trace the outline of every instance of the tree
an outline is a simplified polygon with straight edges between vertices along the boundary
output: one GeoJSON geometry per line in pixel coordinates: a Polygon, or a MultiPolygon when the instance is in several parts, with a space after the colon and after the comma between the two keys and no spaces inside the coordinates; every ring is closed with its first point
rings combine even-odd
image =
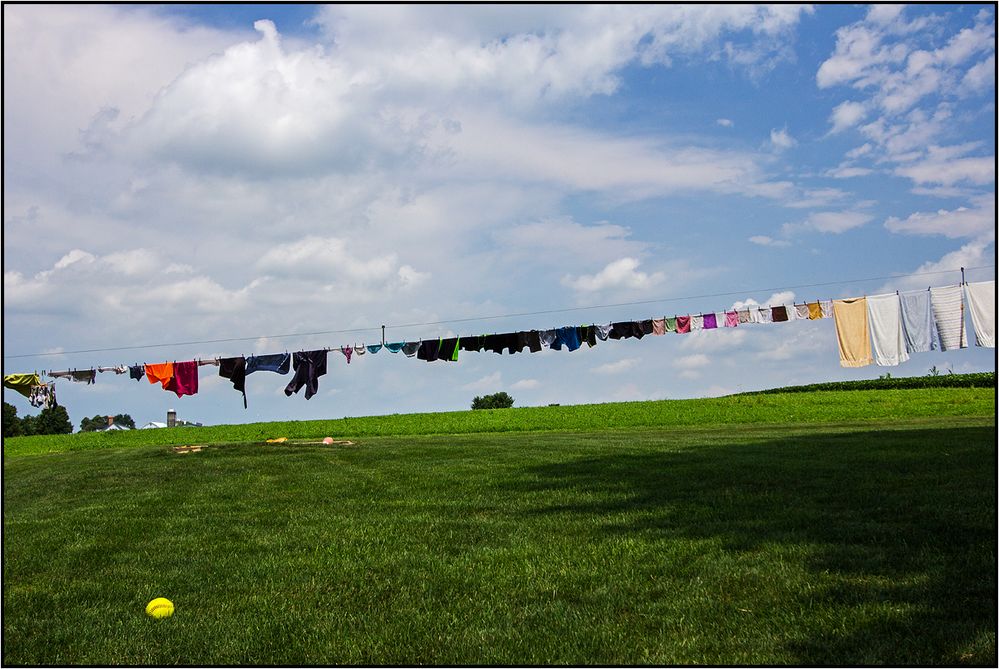
{"type": "Polygon", "coordinates": [[[515,399],[505,392],[499,392],[494,394],[481,397],[477,396],[473,399],[471,407],[473,410],[480,409],[509,408],[513,406],[515,399]]]}
{"type": "Polygon", "coordinates": [[[72,434],[73,428],[67,410],[62,405],[56,405],[51,407],[42,409],[35,421],[35,434],[72,434]]]}
{"type": "Polygon", "coordinates": [[[116,414],[114,417],[114,423],[118,425],[122,425],[124,427],[128,427],[132,429],[136,429],[135,422],[129,414],[116,414]]]}
{"type": "Polygon", "coordinates": [[[22,421],[17,416],[17,410],[14,405],[4,402],[3,407],[2,419],[3,425],[3,438],[18,436],[23,435],[22,426],[22,421]]]}

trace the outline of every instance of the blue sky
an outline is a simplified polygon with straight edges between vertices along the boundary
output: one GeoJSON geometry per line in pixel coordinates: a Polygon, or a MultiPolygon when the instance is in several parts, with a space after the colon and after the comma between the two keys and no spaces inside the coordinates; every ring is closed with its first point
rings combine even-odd
{"type": "MultiPolygon", "coordinates": [[[[972,281],[995,277],[995,5],[330,6],[324,5],[4,6],[4,373],[298,350],[379,340],[380,326],[651,301],[655,303],[389,329],[389,339],[401,340],[718,311],[740,304],[824,299],[956,283],[963,265],[972,281]],[[357,333],[273,337],[363,328],[357,333]]],[[[833,322],[825,320],[603,343],[591,350],[524,355],[464,354],[457,365],[429,364],[383,352],[350,362],[334,351],[316,398],[284,397],[286,378],[258,373],[248,378],[249,410],[229,385],[204,366],[199,395],[180,399],[149,384],[101,373],[93,387],[59,382],[56,394],[75,422],[96,414],[130,413],[139,423],[162,419],[167,409],[209,424],[467,408],[473,395],[507,390],[523,405],[714,396],[744,390],[825,380],[925,374],[931,366],[958,371],[995,370],[992,349],[919,354],[897,368],[840,368],[833,322]]],[[[21,413],[34,413],[23,397],[4,391],[21,413]]]]}

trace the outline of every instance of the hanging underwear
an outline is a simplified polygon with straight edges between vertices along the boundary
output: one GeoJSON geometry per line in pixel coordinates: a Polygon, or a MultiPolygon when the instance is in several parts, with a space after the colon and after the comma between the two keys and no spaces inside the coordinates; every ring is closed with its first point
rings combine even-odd
{"type": "Polygon", "coordinates": [[[607,324],[605,325],[595,325],[595,333],[598,339],[605,341],[609,338],[609,334],[612,328],[612,324],[607,324]]]}
{"type": "Polygon", "coordinates": [[[366,352],[364,345],[359,346],[355,344],[353,348],[354,349],[354,353],[359,356],[365,354],[366,352]]]}
{"type": "Polygon", "coordinates": [[[340,350],[346,358],[347,364],[349,364],[351,360],[351,356],[353,355],[353,349],[350,345],[345,347],[341,347],[340,350]]]}
{"type": "Polygon", "coordinates": [[[144,365],[134,365],[129,367],[129,372],[130,378],[139,381],[145,376],[145,372],[144,365]]]}
{"type": "Polygon", "coordinates": [[[389,343],[385,344],[385,348],[389,351],[393,353],[397,353],[402,350],[405,345],[403,342],[398,342],[394,343],[389,343]]]}
{"type": "Polygon", "coordinates": [[[482,335],[472,335],[474,336],[461,337],[459,343],[459,349],[463,351],[474,352],[482,351],[484,336],[482,335]]]}
{"type": "Polygon", "coordinates": [[[382,344],[377,344],[379,345],[369,345],[366,347],[368,352],[375,354],[379,352],[382,348],[382,344]]]}
{"type": "Polygon", "coordinates": [[[416,355],[418,351],[420,346],[420,342],[406,342],[402,348],[402,352],[408,357],[412,357],[416,355]]]}
{"type": "Polygon", "coordinates": [[[556,338],[556,334],[554,329],[548,329],[550,330],[539,331],[539,338],[542,348],[546,349],[550,349],[556,338]]]}

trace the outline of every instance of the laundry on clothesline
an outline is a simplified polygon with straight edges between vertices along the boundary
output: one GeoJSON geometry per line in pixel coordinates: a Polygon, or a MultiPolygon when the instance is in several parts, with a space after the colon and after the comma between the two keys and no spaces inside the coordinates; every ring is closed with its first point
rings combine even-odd
{"type": "MultiPolygon", "coordinates": [[[[260,370],[285,375],[294,367],[294,376],[285,389],[287,395],[295,394],[304,387],[306,400],[314,396],[319,390],[319,378],[327,373],[327,352],[339,350],[350,364],[352,357],[385,350],[427,362],[458,362],[459,352],[488,352],[511,355],[526,351],[536,353],[548,350],[572,352],[608,340],[641,339],[647,335],[687,334],[698,331],[805,320],[833,319],[842,367],[893,366],[907,361],[913,353],[964,348],[968,347],[964,316],[969,311],[977,346],[995,348],[995,280],[835,300],[816,300],[800,304],[754,305],[738,309],[597,324],[575,325],[501,333],[443,337],[369,345],[357,344],[301,352],[200,359],[191,361],[102,366],[86,370],[47,371],[49,377],[93,385],[97,372],[111,372],[137,380],[145,379],[181,396],[198,393],[200,366],[218,365],[220,376],[230,380],[234,389],[241,393],[246,408],[246,376],[260,370]]],[[[55,383],[43,384],[38,373],[5,374],[3,385],[25,396],[35,406],[55,406],[55,383]]]]}

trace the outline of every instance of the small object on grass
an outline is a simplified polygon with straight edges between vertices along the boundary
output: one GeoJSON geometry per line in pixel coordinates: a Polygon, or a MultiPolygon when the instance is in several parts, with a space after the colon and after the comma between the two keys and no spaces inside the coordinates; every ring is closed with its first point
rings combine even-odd
{"type": "Polygon", "coordinates": [[[174,606],[172,602],[166,598],[160,597],[152,600],[148,603],[145,610],[147,615],[155,619],[160,619],[172,616],[174,612],[174,606]]]}
{"type": "Polygon", "coordinates": [[[330,437],[325,437],[322,441],[323,444],[328,445],[332,445],[334,440],[330,437]]]}
{"type": "Polygon", "coordinates": [[[287,441],[287,437],[279,437],[281,438],[268,439],[267,438],[266,443],[283,443],[287,441]]]}

